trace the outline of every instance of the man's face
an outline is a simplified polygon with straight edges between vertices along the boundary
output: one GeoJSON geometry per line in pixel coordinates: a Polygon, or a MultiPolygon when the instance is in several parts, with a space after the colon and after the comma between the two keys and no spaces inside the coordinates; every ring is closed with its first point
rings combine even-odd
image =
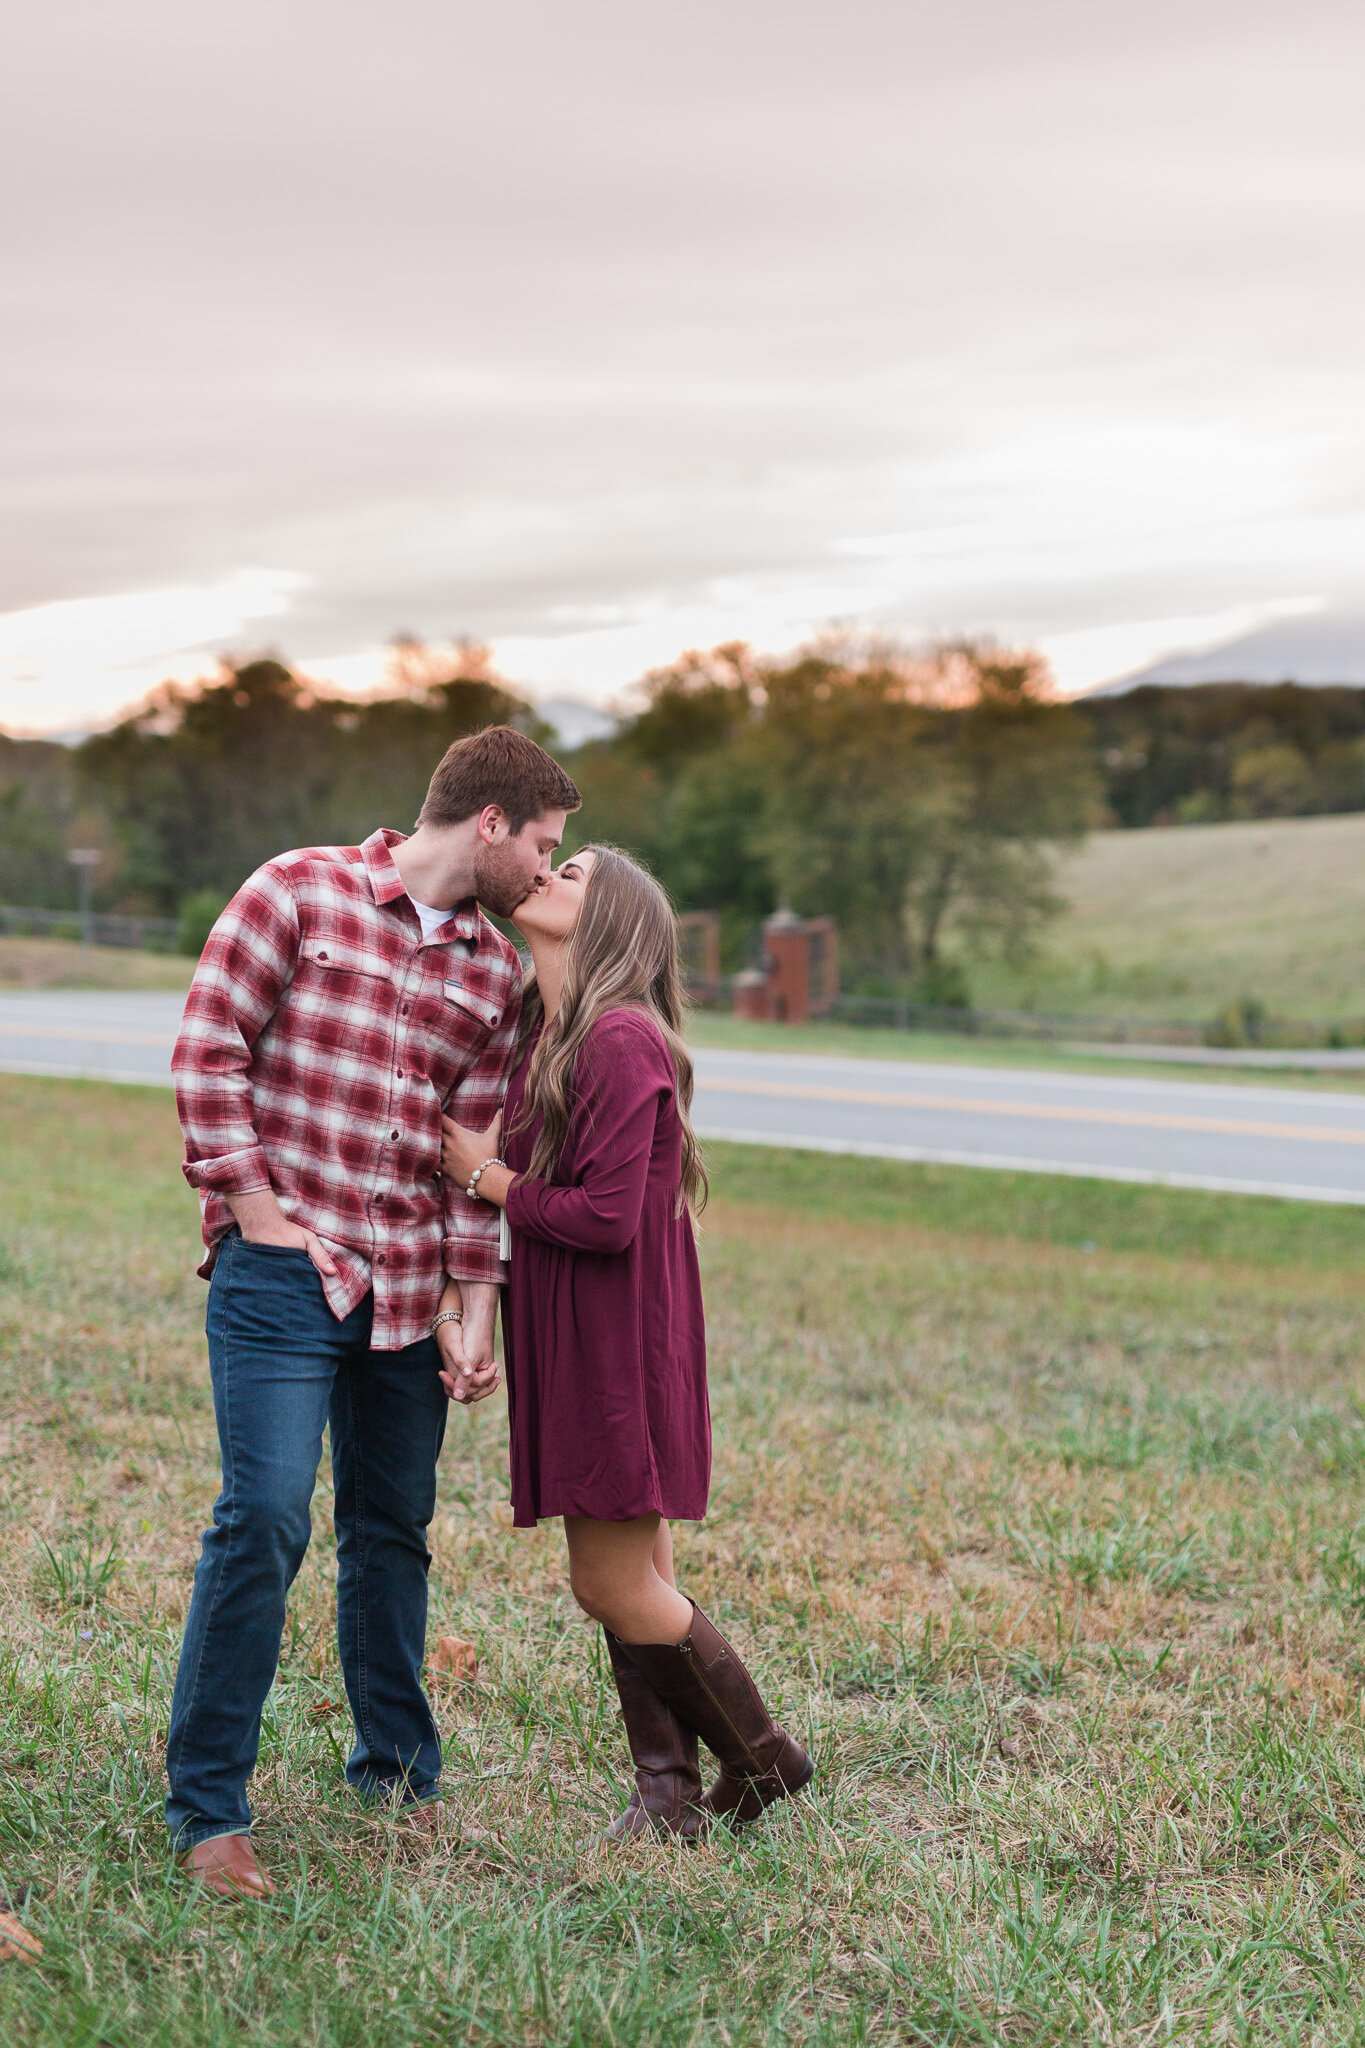
{"type": "Polygon", "coordinates": [[[495,836],[481,844],[475,860],[475,892],[480,902],[494,914],[510,918],[519,905],[549,877],[552,854],[562,840],[566,819],[565,811],[555,809],[527,823],[518,834],[511,834],[504,823],[495,829],[495,836]]]}

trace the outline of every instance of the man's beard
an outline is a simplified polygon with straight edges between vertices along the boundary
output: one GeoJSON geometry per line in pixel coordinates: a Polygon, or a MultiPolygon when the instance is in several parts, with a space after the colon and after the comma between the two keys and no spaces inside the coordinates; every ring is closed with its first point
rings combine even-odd
{"type": "Polygon", "coordinates": [[[482,846],[476,856],[474,867],[475,895],[484,908],[501,917],[509,918],[534,890],[534,880],[527,880],[523,866],[509,844],[482,846]]]}

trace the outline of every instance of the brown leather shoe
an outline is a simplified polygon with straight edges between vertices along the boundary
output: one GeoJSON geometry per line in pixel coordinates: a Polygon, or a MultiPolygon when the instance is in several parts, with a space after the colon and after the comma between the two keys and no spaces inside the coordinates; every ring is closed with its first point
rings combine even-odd
{"type": "Polygon", "coordinates": [[[275,1887],[260,1865],[248,1834],[234,1833],[210,1838],[197,1844],[178,1858],[180,1868],[210,1892],[226,1898],[262,1899],[274,1893],[275,1887]]]}
{"type": "Polygon", "coordinates": [[[635,1785],[628,1805],[606,1831],[606,1840],[619,1841],[653,1833],[691,1840],[706,1831],[711,1819],[702,1809],[702,1784],[697,1764],[697,1737],[650,1684],[622,1641],[604,1630],[634,1768],[635,1785]]]}
{"type": "Polygon", "coordinates": [[[800,1790],[814,1775],[814,1763],[801,1746],[771,1719],[752,1678],[734,1649],[693,1602],[693,1626],[679,1645],[623,1645],[649,1682],[714,1753],[721,1766],[720,1776],[701,1802],[704,1811],[737,1827],[757,1819],[767,1806],[800,1790]]]}

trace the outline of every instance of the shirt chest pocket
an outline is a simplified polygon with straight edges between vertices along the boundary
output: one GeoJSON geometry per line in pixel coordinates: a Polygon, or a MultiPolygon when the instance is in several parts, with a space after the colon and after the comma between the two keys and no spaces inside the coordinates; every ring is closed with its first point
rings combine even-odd
{"type": "Polygon", "coordinates": [[[391,967],[381,954],[369,951],[351,941],[324,936],[307,940],[300,951],[305,968],[316,971],[319,981],[339,987],[343,979],[355,977],[377,994],[373,984],[380,982],[392,986],[391,967]]]}
{"type": "Polygon", "coordinates": [[[427,1072],[439,1095],[443,1095],[478,1066],[503,1015],[503,1006],[476,987],[446,979],[430,989],[421,1011],[427,1072]]]}
{"type": "Polygon", "coordinates": [[[443,983],[443,1007],[448,1017],[454,1012],[454,1020],[462,1017],[471,1019],[484,1028],[485,1033],[490,1033],[501,1024],[503,1013],[502,1005],[454,980],[446,979],[443,983]]]}

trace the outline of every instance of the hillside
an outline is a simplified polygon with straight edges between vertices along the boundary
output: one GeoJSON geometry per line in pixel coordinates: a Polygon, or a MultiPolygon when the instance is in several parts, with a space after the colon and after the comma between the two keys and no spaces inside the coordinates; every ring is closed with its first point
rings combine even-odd
{"type": "Polygon", "coordinates": [[[1060,864],[1059,887],[1071,906],[1045,939],[1045,959],[1021,976],[985,967],[972,972],[973,993],[981,1003],[1030,1003],[1038,1007],[1139,1017],[1204,1018],[1245,994],[1262,1000],[1275,1014],[1332,1021],[1365,1017],[1365,814],[1098,832],[1060,864]]]}

